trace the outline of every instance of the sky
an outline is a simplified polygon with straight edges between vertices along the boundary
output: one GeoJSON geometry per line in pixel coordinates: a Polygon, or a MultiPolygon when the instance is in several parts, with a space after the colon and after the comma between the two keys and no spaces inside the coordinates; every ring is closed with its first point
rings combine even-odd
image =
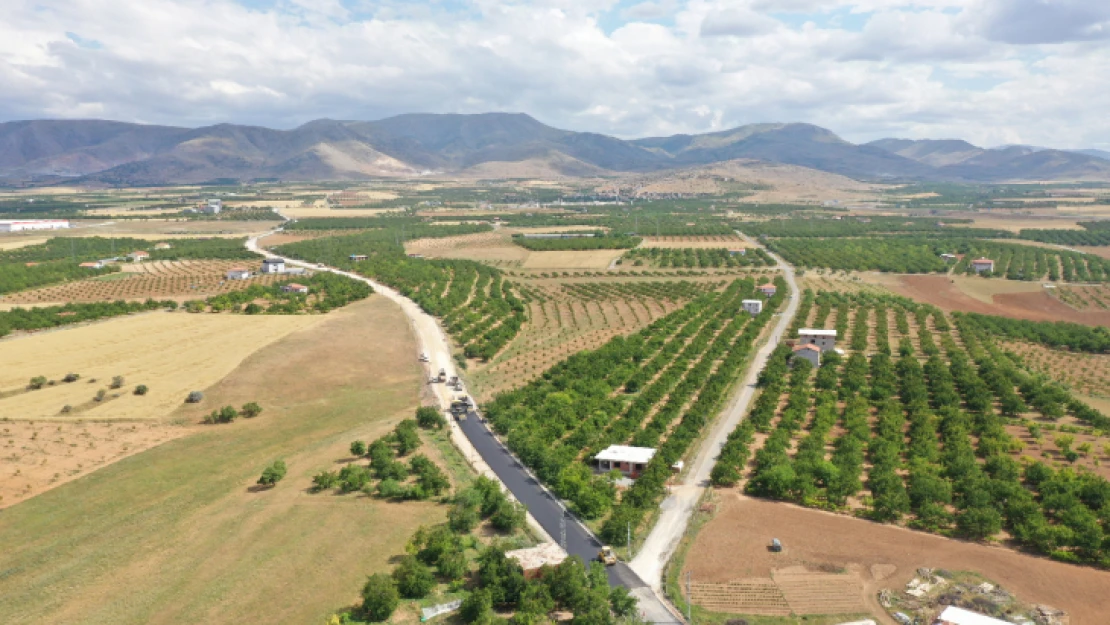
{"type": "Polygon", "coordinates": [[[289,129],[318,118],[373,120],[401,113],[525,112],[552,126],[628,138],[714,131],[757,122],[808,122],[828,128],[850,141],[862,142],[885,137],[960,138],[985,146],[1019,143],[1064,148],[1110,149],[1110,0],[1,0],[0,5],[0,121],[52,118],[96,118],[194,127],[227,122],[289,129]]]}

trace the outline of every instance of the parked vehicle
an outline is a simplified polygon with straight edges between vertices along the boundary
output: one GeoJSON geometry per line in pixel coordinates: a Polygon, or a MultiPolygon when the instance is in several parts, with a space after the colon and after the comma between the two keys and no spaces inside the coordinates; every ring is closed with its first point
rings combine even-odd
{"type": "Polygon", "coordinates": [[[429,357],[427,353],[423,352],[419,355],[419,357],[418,358],[420,362],[429,362],[429,357]]]}
{"type": "Polygon", "coordinates": [[[611,546],[603,546],[599,552],[597,560],[607,566],[611,566],[617,564],[617,558],[611,546]]]}

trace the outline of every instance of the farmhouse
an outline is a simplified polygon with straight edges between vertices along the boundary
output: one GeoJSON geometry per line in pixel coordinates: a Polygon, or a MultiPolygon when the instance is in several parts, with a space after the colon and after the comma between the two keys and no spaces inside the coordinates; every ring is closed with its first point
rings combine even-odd
{"type": "Polygon", "coordinates": [[[596,455],[595,459],[600,470],[605,471],[618,470],[625,476],[634,478],[638,477],[655,454],[656,450],[652,448],[636,447],[620,445],[611,445],[596,455]]]}
{"type": "Polygon", "coordinates": [[[172,244],[165,242],[158,242],[154,247],[155,250],[165,250],[172,249],[172,244]]]}
{"type": "Polygon", "coordinates": [[[133,262],[141,262],[150,258],[150,254],[145,251],[139,250],[131,253],[126,256],[133,262]]]}
{"type": "Polygon", "coordinates": [[[362,261],[367,259],[368,257],[367,255],[359,254],[352,254],[349,256],[349,260],[357,262],[358,261],[362,261]]]}
{"type": "Polygon", "coordinates": [[[979,258],[971,261],[971,268],[977,273],[981,273],[985,271],[990,272],[994,272],[994,261],[987,258],[979,258]]]}
{"type": "Polygon", "coordinates": [[[823,352],[835,350],[835,343],[837,335],[836,330],[818,329],[799,329],[799,345],[812,345],[817,347],[823,352]]]}
{"type": "Polygon", "coordinates": [[[233,267],[227,271],[226,277],[230,280],[241,280],[250,278],[250,272],[248,269],[240,267],[233,267]]]}
{"type": "Polygon", "coordinates": [[[813,345],[805,344],[801,345],[796,345],[793,349],[793,357],[808,360],[815,368],[820,366],[821,358],[821,350],[813,345]]]}
{"type": "Polygon", "coordinates": [[[742,301],[742,309],[754,316],[762,312],[763,304],[763,300],[753,299],[746,299],[742,301]]]}
{"type": "Polygon", "coordinates": [[[80,267],[98,269],[105,267],[103,261],[96,261],[94,262],[83,262],[79,264],[80,267]]]}
{"type": "Polygon", "coordinates": [[[758,290],[767,297],[774,296],[777,290],[776,286],[769,284],[758,286],[758,290]]]}
{"type": "Polygon", "coordinates": [[[44,219],[42,220],[0,220],[0,232],[16,232],[38,230],[50,230],[70,228],[69,220],[44,219]]]}
{"type": "Polygon", "coordinates": [[[282,292],[293,293],[306,294],[309,292],[309,288],[307,286],[296,283],[290,283],[281,287],[282,292]]]}
{"type": "Polygon", "coordinates": [[[1010,625],[1009,621],[1005,621],[962,608],[954,606],[947,606],[937,617],[932,625],[1010,625]]]}
{"type": "Polygon", "coordinates": [[[285,272],[284,260],[277,258],[268,258],[263,261],[261,269],[262,273],[281,273],[285,272]]]}
{"type": "Polygon", "coordinates": [[[222,209],[222,201],[219,199],[209,199],[204,207],[201,209],[203,213],[210,214],[219,214],[222,209]]]}

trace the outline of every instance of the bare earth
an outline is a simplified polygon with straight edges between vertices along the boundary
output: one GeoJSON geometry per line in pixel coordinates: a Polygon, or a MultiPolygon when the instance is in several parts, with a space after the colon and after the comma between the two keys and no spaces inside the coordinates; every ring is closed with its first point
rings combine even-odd
{"type": "Polygon", "coordinates": [[[974,571],[990,578],[1026,602],[1047,604],[1070,612],[1072,625],[1101,625],[1106,623],[1106,599],[1110,591],[1110,572],[1065,564],[1000,548],[964,542],[782,503],[740,497],[733,491],[723,491],[720,511],[699,533],[687,557],[686,568],[697,582],[723,582],[751,578],[769,578],[790,567],[804,566],[812,571],[844,569],[859,576],[864,601],[878,617],[881,611],[874,597],[880,588],[902,589],[920,567],[942,568],[955,571],[974,571]],[[778,538],[785,544],[783,553],[773,554],[766,548],[772,538],[778,538]]]}

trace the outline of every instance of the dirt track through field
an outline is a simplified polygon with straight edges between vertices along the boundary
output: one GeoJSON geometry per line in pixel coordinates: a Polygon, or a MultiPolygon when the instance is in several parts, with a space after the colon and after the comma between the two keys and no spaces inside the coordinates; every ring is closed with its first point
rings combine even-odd
{"type": "Polygon", "coordinates": [[[1110,572],[1052,561],[1002,548],[969,543],[788,504],[742,497],[734,490],[723,491],[719,512],[699,533],[685,561],[694,581],[705,583],[727,583],[733,580],[780,579],[785,568],[803,566],[812,571],[845,569],[856,576],[860,585],[860,600],[878,614],[876,594],[882,587],[901,591],[919,567],[943,568],[953,571],[975,571],[998,583],[1024,602],[1047,604],[1070,612],[1072,625],[1104,625],[1107,621],[1107,598],[1110,594],[1110,572]],[[773,537],[783,541],[784,551],[775,555],[766,548],[773,537]]]}

